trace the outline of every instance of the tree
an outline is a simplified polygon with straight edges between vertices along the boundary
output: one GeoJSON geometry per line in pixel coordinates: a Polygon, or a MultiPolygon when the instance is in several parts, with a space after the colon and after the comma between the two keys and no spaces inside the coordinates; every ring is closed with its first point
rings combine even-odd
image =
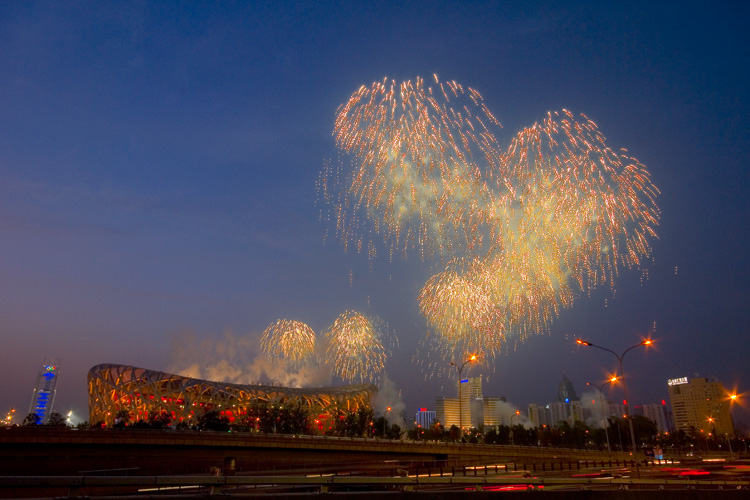
{"type": "Polygon", "coordinates": [[[658,428],[656,423],[644,416],[638,415],[632,416],[634,434],[638,445],[644,444],[648,446],[653,446],[657,441],[658,428]]]}
{"type": "Polygon", "coordinates": [[[400,426],[396,424],[393,424],[388,427],[387,432],[387,438],[389,439],[398,440],[396,439],[401,439],[403,432],[400,426]]]}
{"type": "Polygon", "coordinates": [[[472,427],[465,432],[465,437],[469,443],[477,444],[482,442],[483,437],[484,425],[479,428],[472,427]]]}
{"type": "Polygon", "coordinates": [[[506,445],[510,443],[510,438],[511,428],[506,425],[499,425],[497,429],[496,434],[494,438],[494,443],[501,445],[506,445]]]}
{"type": "Polygon", "coordinates": [[[443,425],[437,420],[435,420],[429,430],[430,432],[427,438],[433,440],[438,441],[442,441],[445,439],[446,431],[443,425]]]}
{"type": "Polygon", "coordinates": [[[122,409],[116,413],[113,428],[123,428],[127,426],[130,422],[130,414],[128,410],[122,409]]]}
{"type": "Polygon", "coordinates": [[[130,428],[135,429],[150,429],[151,427],[150,423],[147,421],[143,419],[139,419],[139,420],[135,422],[130,425],[130,428]]]}
{"type": "Polygon", "coordinates": [[[229,421],[226,416],[222,416],[218,410],[207,410],[199,417],[198,426],[201,430],[207,430],[225,432],[229,430],[229,421]]]}
{"type": "Polygon", "coordinates": [[[607,436],[604,428],[593,428],[589,434],[590,438],[594,444],[599,450],[603,450],[606,445],[607,440],[607,436]]]}
{"type": "Polygon", "coordinates": [[[498,436],[497,432],[493,426],[486,434],[485,434],[483,439],[485,444],[497,444],[498,436]]]}
{"type": "Polygon", "coordinates": [[[460,430],[459,429],[456,425],[452,425],[449,430],[449,436],[450,440],[455,442],[459,438],[460,434],[460,430]]]}
{"type": "Polygon", "coordinates": [[[21,426],[27,426],[40,425],[40,418],[37,414],[32,412],[27,415],[22,422],[21,426]]]}
{"type": "Polygon", "coordinates": [[[385,416],[381,416],[374,419],[372,427],[372,433],[375,437],[382,438],[388,438],[388,424],[387,420],[385,416]]]}
{"type": "Polygon", "coordinates": [[[253,430],[257,428],[260,432],[267,433],[300,434],[306,434],[310,432],[310,419],[308,410],[299,405],[287,407],[275,404],[269,405],[265,402],[260,402],[248,407],[246,416],[242,421],[241,426],[253,430]]]}
{"type": "MultiPolygon", "coordinates": [[[[339,436],[356,437],[360,437],[371,431],[373,420],[373,410],[370,408],[361,407],[355,412],[341,412],[336,418],[333,433],[339,436]]],[[[382,426],[379,431],[382,432],[382,426]]]]}
{"type": "Polygon", "coordinates": [[[56,411],[52,411],[50,414],[46,425],[52,427],[68,427],[67,421],[60,413],[56,411]]]}
{"type": "Polygon", "coordinates": [[[361,406],[357,411],[357,431],[358,431],[356,435],[360,436],[364,436],[370,425],[373,420],[374,412],[372,408],[361,406]]]}

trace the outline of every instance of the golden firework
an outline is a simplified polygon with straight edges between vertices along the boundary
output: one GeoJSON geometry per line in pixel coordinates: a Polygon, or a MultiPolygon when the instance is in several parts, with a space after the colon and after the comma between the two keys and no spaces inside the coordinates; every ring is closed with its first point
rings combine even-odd
{"type": "Polygon", "coordinates": [[[325,334],[327,344],[326,353],[327,362],[335,374],[347,381],[360,380],[371,380],[383,371],[387,355],[382,339],[382,335],[371,320],[356,311],[345,311],[334,322],[325,334]]]}
{"type": "Polygon", "coordinates": [[[302,322],[292,320],[280,319],[267,327],[261,338],[261,348],[266,356],[275,360],[282,360],[294,365],[303,364],[313,356],[316,343],[315,333],[309,326],[302,322]]]}
{"type": "Polygon", "coordinates": [[[386,79],[361,88],[338,110],[334,130],[337,145],[352,157],[352,170],[326,168],[317,187],[324,203],[332,208],[340,238],[375,257],[379,238],[390,246],[389,254],[417,249],[422,260],[438,256],[449,262],[446,269],[429,279],[418,295],[420,310],[440,339],[436,342],[448,355],[460,354],[463,349],[495,354],[509,336],[522,340],[529,335],[545,331],[562,308],[571,307],[577,295],[603,284],[613,285],[621,267],[639,266],[651,253],[650,240],[656,236],[659,214],[655,201],[659,193],[644,166],[624,152],[614,153],[593,121],[565,110],[548,113],[544,120],[518,132],[503,150],[490,127],[499,125],[478,92],[454,82],[441,83],[436,76],[431,87],[421,78],[400,83],[386,79]]]}

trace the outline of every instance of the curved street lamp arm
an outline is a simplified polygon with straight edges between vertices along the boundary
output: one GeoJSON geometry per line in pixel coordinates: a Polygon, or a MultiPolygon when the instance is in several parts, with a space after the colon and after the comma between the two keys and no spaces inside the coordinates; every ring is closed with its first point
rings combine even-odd
{"type": "Polygon", "coordinates": [[[643,342],[641,342],[637,344],[630,347],[626,349],[620,357],[621,359],[624,358],[625,354],[631,350],[638,347],[647,345],[643,342]]]}
{"type": "Polygon", "coordinates": [[[615,352],[607,348],[588,342],[586,345],[592,347],[593,347],[609,352],[615,356],[621,363],[622,361],[622,356],[619,355],[615,352]]]}

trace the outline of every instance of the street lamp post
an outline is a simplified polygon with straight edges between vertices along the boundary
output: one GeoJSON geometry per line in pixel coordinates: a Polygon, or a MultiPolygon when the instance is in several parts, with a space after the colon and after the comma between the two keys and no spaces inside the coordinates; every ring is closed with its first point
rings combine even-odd
{"type": "Polygon", "coordinates": [[[608,434],[608,428],[607,423],[605,419],[603,400],[602,387],[606,384],[616,382],[618,377],[614,376],[612,378],[604,382],[600,385],[595,384],[588,382],[585,384],[591,386],[596,387],[599,392],[600,396],[600,405],[601,409],[602,421],[604,426],[608,450],[608,454],[611,455],[611,449],[610,442],[608,434]]]}
{"type": "MultiPolygon", "coordinates": [[[[734,403],[738,403],[738,399],[739,395],[737,394],[735,389],[734,393],[728,394],[728,398],[730,406],[730,418],[731,416],[731,408],[734,403]]],[[[730,449],[730,455],[732,454],[731,441],[731,437],[727,435],[728,440],[730,449]]],[[[748,454],[746,442],[744,438],[743,441],[745,448],[745,455],[748,454]]],[[[738,454],[742,454],[739,451],[738,454]]]]}
{"type": "Polygon", "coordinates": [[[728,433],[725,433],[725,435],[727,439],[729,447],[730,454],[730,458],[733,458],[733,452],[731,442],[731,438],[728,433]]]}
{"type": "Polygon", "coordinates": [[[386,417],[387,413],[391,411],[392,408],[390,407],[391,406],[387,407],[383,417],[383,439],[385,439],[386,435],[386,417]]]}
{"type": "Polygon", "coordinates": [[[514,414],[512,416],[511,414],[510,423],[510,429],[511,445],[514,445],[514,441],[513,422],[513,417],[518,416],[520,416],[520,410],[516,410],[514,414]]]}
{"type": "Polygon", "coordinates": [[[459,385],[458,389],[459,395],[459,437],[463,436],[462,408],[462,372],[467,363],[472,362],[476,360],[476,355],[472,355],[470,358],[463,362],[463,363],[459,368],[455,363],[451,362],[449,364],[457,369],[459,377],[458,378],[459,385]]]}
{"type": "MultiPolygon", "coordinates": [[[[729,433],[725,433],[725,436],[727,439],[728,444],[730,453],[730,457],[734,456],[733,455],[733,452],[731,444],[731,440],[728,434],[729,433]]],[[[715,422],[714,418],[709,416],[707,420],[713,427],[714,425],[714,431],[715,429],[715,422]]],[[[717,431],[717,443],[719,434],[717,431]]]]}
{"type": "MultiPolygon", "coordinates": [[[[599,346],[585,340],[579,338],[575,341],[580,345],[590,347],[594,347],[608,352],[612,354],[618,359],[623,388],[625,396],[626,417],[628,421],[631,438],[632,451],[635,458],[636,452],[636,445],[632,420],[629,405],[630,401],[627,390],[625,378],[625,373],[623,369],[623,360],[626,354],[633,349],[642,346],[648,346],[652,344],[651,339],[645,339],[638,343],[626,349],[623,353],[618,355],[617,353],[605,347],[599,346]]],[[[639,461],[636,459],[638,479],[640,478],[639,461]]]]}

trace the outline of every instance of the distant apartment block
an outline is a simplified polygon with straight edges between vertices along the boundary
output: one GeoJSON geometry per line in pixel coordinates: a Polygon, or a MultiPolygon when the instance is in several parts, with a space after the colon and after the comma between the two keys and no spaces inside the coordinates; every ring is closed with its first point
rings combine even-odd
{"type": "Polygon", "coordinates": [[[545,406],[541,405],[533,404],[528,405],[528,417],[532,424],[536,427],[549,426],[550,424],[545,406]]]}
{"type": "Polygon", "coordinates": [[[657,403],[653,404],[646,404],[642,405],[643,416],[655,422],[659,433],[663,433],[670,432],[672,429],[670,423],[666,402],[662,401],[661,405],[657,403]]]}

